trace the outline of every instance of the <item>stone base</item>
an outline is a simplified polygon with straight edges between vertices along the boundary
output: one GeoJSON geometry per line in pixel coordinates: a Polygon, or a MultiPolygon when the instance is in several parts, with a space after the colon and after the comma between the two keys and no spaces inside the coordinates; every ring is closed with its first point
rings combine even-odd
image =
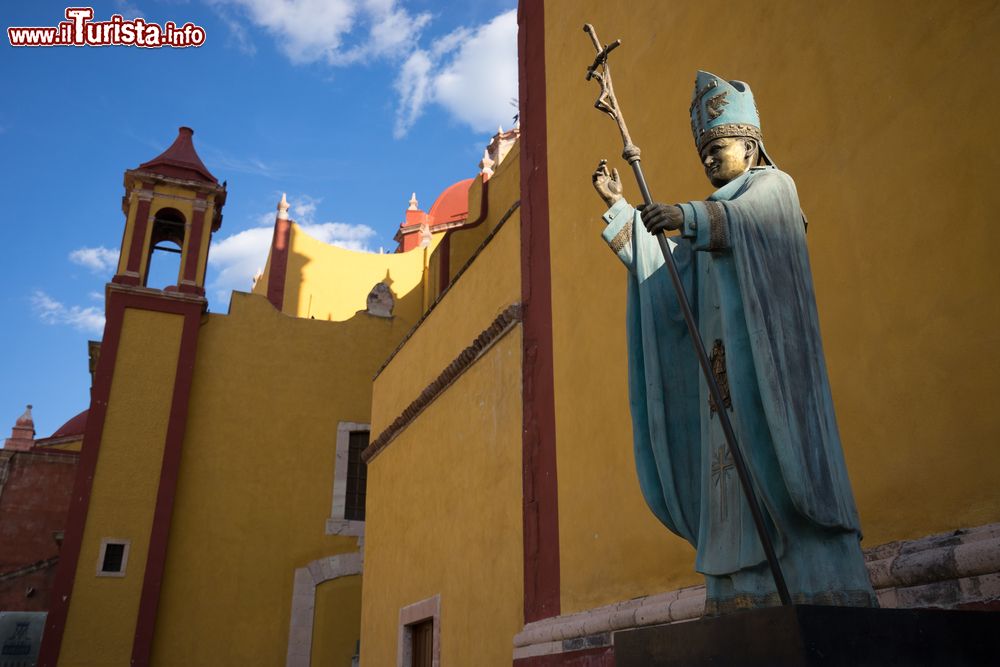
{"type": "Polygon", "coordinates": [[[935,666],[948,667],[1000,665],[1000,613],[974,611],[852,608],[801,605],[753,610],[715,618],[617,632],[614,636],[615,667],[685,666],[794,667],[818,666],[935,666]]]}

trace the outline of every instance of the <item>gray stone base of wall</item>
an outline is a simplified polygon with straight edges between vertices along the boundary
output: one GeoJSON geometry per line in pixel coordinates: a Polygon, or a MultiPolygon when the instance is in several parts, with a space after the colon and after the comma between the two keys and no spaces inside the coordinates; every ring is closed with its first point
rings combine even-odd
{"type": "MultiPolygon", "coordinates": [[[[866,564],[881,606],[887,608],[987,608],[1000,609],[1000,522],[972,528],[955,530],[914,540],[891,542],[865,551],[866,564]]],[[[703,617],[705,598],[705,586],[696,586],[624,601],[584,611],[529,623],[514,637],[513,658],[517,660],[612,645],[615,631],[662,624],[688,621],[703,617]]]]}

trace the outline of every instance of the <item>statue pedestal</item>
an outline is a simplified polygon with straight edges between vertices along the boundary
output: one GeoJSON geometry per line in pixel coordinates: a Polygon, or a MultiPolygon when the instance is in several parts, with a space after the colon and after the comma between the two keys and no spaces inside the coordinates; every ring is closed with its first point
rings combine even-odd
{"type": "Polygon", "coordinates": [[[977,665],[1000,665],[1000,612],[894,609],[875,609],[800,605],[753,610],[720,617],[618,632],[614,637],[615,667],[685,666],[778,667],[887,666],[891,665],[955,667],[977,665]]]}

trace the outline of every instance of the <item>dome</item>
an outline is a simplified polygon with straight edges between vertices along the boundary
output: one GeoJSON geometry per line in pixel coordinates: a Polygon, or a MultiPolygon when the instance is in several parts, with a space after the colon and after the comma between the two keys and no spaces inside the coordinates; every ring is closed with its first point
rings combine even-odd
{"type": "Polygon", "coordinates": [[[57,438],[62,438],[74,436],[82,436],[85,431],[89,410],[85,410],[70,419],[60,427],[50,436],[45,440],[51,440],[57,438]]]}

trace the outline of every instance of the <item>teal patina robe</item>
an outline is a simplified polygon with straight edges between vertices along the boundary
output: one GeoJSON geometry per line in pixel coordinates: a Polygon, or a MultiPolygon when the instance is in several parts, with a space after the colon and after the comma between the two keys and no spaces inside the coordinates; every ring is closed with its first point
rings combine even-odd
{"type": "MultiPolygon", "coordinates": [[[[823,354],[805,239],[805,225],[792,178],[773,167],[753,168],[704,200],[681,204],[685,220],[682,237],[668,240],[707,350],[716,352],[715,367],[724,371],[731,400],[730,417],[746,457],[792,597],[799,603],[872,605],[874,597],[859,545],[860,527],[841,449],[823,354]]],[[[778,603],[773,581],[689,337],[658,243],[644,228],[637,212],[622,199],[608,210],[603,237],[629,269],[627,314],[629,393],[638,477],[645,500],[660,521],[697,548],[696,569],[706,575],[709,613],[778,603]]]]}

